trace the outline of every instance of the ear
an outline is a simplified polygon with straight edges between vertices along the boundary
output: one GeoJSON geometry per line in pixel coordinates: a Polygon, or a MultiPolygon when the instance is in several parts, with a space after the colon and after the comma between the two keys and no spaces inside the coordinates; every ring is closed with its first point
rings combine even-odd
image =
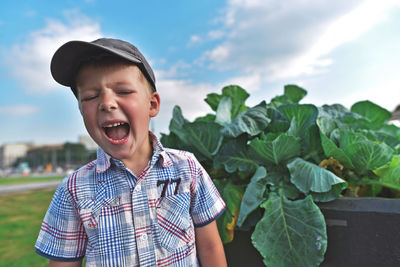
{"type": "Polygon", "coordinates": [[[158,114],[160,107],[160,97],[158,93],[156,92],[152,92],[150,98],[150,117],[154,117],[158,114]]]}

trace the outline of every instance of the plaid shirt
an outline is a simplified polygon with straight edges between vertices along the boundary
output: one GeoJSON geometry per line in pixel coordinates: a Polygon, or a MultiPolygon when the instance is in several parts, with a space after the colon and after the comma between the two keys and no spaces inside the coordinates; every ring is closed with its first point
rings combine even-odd
{"type": "Polygon", "coordinates": [[[37,253],[53,260],[66,261],[76,261],[86,256],[86,266],[198,266],[196,253],[194,227],[203,226],[213,221],[223,212],[225,205],[208,175],[191,153],[164,148],[152,133],[154,156],[139,177],[125,167],[123,163],[110,157],[99,147],[96,160],[86,165],[65,179],[57,189],[45,217],[35,246],[37,253]]]}

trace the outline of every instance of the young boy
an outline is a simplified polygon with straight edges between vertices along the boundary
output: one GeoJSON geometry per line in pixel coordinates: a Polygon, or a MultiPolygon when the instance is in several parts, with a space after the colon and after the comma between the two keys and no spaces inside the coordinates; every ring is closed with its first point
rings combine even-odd
{"type": "Polygon", "coordinates": [[[50,259],[50,266],[81,266],[83,257],[86,257],[86,266],[199,266],[227,266],[215,219],[224,211],[225,205],[208,175],[191,153],[164,148],[154,134],[148,130],[150,118],[159,114],[160,98],[156,90],[154,74],[149,64],[135,46],[121,40],[103,38],[92,42],[72,41],[60,47],[52,57],[51,70],[54,79],[61,84],[71,88],[77,99],[86,129],[98,145],[97,160],[89,163],[64,179],[55,194],[45,217],[35,246],[37,253],[50,259]]]}

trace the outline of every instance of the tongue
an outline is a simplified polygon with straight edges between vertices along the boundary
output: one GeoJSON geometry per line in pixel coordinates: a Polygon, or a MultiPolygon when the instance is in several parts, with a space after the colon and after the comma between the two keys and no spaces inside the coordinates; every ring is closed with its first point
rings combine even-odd
{"type": "Polygon", "coordinates": [[[121,140],[125,138],[128,135],[129,131],[128,125],[124,124],[125,125],[122,125],[114,127],[106,128],[106,133],[108,137],[114,140],[121,140]]]}

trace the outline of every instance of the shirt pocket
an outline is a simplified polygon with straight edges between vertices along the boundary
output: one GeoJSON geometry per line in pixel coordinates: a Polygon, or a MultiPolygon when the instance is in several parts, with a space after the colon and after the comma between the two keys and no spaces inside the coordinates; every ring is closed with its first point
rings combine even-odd
{"type": "Polygon", "coordinates": [[[87,199],[81,200],[78,204],[78,212],[82,223],[84,227],[90,243],[94,246],[98,240],[98,234],[99,218],[103,208],[108,206],[112,206],[119,205],[120,201],[120,197],[115,197],[108,199],[104,199],[101,201],[97,202],[91,199],[87,199]]]}
{"type": "Polygon", "coordinates": [[[193,224],[190,215],[190,192],[173,195],[160,198],[156,209],[159,234],[161,246],[171,251],[172,251],[185,246],[190,246],[194,241],[194,233],[193,224]]]}
{"type": "Polygon", "coordinates": [[[95,229],[98,223],[98,217],[99,213],[95,212],[97,210],[96,206],[98,206],[94,200],[90,199],[85,199],[80,201],[79,202],[77,206],[77,207],[80,218],[81,221],[86,231],[86,232],[90,232],[91,230],[95,229]]]}

